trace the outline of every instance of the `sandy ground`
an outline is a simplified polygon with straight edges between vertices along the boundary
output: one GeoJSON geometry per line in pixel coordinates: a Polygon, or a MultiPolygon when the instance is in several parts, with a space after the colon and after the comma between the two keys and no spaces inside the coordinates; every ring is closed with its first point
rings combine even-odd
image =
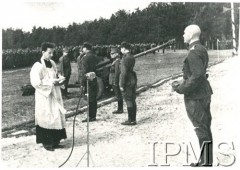
{"type": "MultiPolygon", "coordinates": [[[[123,126],[119,124],[127,118],[126,105],[124,114],[118,115],[110,114],[116,106],[116,103],[109,104],[98,109],[97,117],[98,121],[90,123],[90,152],[92,159],[89,166],[100,167],[148,167],[148,165],[154,163],[159,166],[168,164],[180,167],[187,163],[186,160],[188,154],[190,162],[194,160],[194,155],[191,150],[187,155],[186,148],[192,145],[197,156],[199,152],[197,138],[191,123],[188,118],[185,109],[182,95],[171,92],[170,81],[161,86],[150,89],[140,94],[137,98],[137,107],[138,105],[137,120],[138,124],[135,126],[123,126]],[[150,142],[158,142],[155,146],[155,160],[153,160],[153,146],[150,142]],[[176,156],[168,156],[166,160],[166,154],[176,156]],[[165,143],[173,143],[167,145],[165,143]]],[[[209,79],[214,91],[211,107],[212,115],[212,128],[214,143],[214,167],[218,164],[225,165],[234,164],[230,167],[236,167],[236,163],[233,162],[236,155],[237,141],[237,132],[239,125],[237,112],[239,115],[239,85],[237,81],[240,71],[239,67],[240,63],[240,58],[230,58],[222,63],[214,66],[209,69],[209,79]]],[[[65,148],[57,149],[53,152],[46,151],[41,145],[35,143],[35,136],[28,136],[16,138],[5,138],[1,139],[2,152],[1,165],[6,168],[56,168],[64,162],[68,156],[71,150],[73,132],[72,134],[73,117],[67,120],[67,132],[68,138],[60,143],[65,148]]],[[[75,145],[72,156],[69,160],[63,167],[87,167],[86,154],[80,163],[80,160],[87,150],[86,139],[86,124],[80,121],[87,115],[78,115],[75,128],[75,145]]]]}

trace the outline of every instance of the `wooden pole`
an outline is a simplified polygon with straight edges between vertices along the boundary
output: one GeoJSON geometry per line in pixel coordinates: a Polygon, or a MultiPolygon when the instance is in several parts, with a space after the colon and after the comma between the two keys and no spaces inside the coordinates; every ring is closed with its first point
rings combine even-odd
{"type": "Polygon", "coordinates": [[[232,25],[232,29],[233,43],[233,56],[237,55],[236,47],[236,43],[235,30],[234,14],[234,5],[232,1],[231,4],[231,15],[232,25]]]}

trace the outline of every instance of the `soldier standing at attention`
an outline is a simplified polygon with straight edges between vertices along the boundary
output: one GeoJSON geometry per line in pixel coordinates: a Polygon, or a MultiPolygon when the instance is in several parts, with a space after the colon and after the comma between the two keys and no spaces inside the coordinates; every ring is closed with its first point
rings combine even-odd
{"type": "Polygon", "coordinates": [[[213,160],[213,143],[211,128],[211,118],[210,105],[211,101],[212,89],[208,80],[207,79],[208,75],[206,73],[207,68],[209,59],[207,51],[200,43],[199,39],[201,32],[200,28],[196,25],[190,25],[185,28],[183,38],[184,36],[184,42],[189,44],[189,53],[184,61],[183,68],[183,80],[181,83],[176,81],[172,83],[173,90],[180,94],[184,94],[184,100],[187,113],[190,120],[195,128],[196,134],[198,138],[200,147],[204,148],[203,149],[200,156],[200,161],[197,163],[192,163],[191,166],[212,166],[213,160]]]}
{"type": "Polygon", "coordinates": [[[77,62],[78,74],[78,78],[76,84],[79,84],[81,82],[82,78],[81,69],[82,71],[81,64],[84,54],[82,50],[82,46],[79,50],[79,56],[77,58],[77,62]]]}
{"type": "Polygon", "coordinates": [[[109,84],[113,86],[112,87],[116,97],[117,97],[118,104],[118,108],[117,110],[112,112],[114,114],[119,114],[123,113],[123,99],[119,86],[120,67],[120,57],[118,49],[116,47],[112,47],[114,48],[111,48],[111,52],[110,53],[111,57],[113,60],[110,70],[109,79],[109,84]]]}
{"type": "Polygon", "coordinates": [[[131,48],[130,44],[126,42],[122,42],[121,45],[121,52],[123,53],[123,57],[121,63],[121,71],[119,83],[120,89],[122,93],[124,99],[126,103],[128,112],[128,119],[127,121],[120,123],[123,125],[136,125],[136,114],[137,108],[135,100],[136,100],[136,96],[137,78],[136,74],[133,70],[135,64],[135,60],[134,56],[130,53],[130,48],[131,48]]]}
{"type": "Polygon", "coordinates": [[[67,97],[68,93],[67,91],[68,87],[69,79],[70,81],[71,71],[71,64],[70,59],[68,54],[69,50],[67,48],[63,48],[63,57],[62,55],[59,59],[60,66],[59,70],[60,74],[66,78],[64,84],[64,90],[61,92],[63,92],[63,96],[66,97],[67,97]]]}
{"type": "MultiPolygon", "coordinates": [[[[82,87],[87,87],[87,79],[86,74],[90,72],[92,72],[96,73],[97,57],[92,51],[92,45],[86,42],[83,45],[83,53],[85,54],[82,59],[81,65],[81,69],[82,79],[80,83],[82,87]]],[[[89,122],[96,121],[97,105],[97,94],[98,88],[97,83],[97,79],[96,76],[93,80],[89,81],[89,104],[89,122]]],[[[86,119],[81,122],[87,122],[87,119],[86,119]]]]}

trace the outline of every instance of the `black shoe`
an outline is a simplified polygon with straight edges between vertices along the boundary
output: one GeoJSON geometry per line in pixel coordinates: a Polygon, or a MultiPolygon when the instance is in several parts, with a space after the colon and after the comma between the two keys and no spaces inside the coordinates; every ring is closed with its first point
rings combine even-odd
{"type": "Polygon", "coordinates": [[[58,145],[53,145],[53,148],[56,149],[64,148],[64,145],[62,145],[56,144],[58,145]]]}
{"type": "Polygon", "coordinates": [[[46,150],[50,151],[54,151],[53,145],[51,145],[43,144],[43,146],[46,150]]]}
{"type": "Polygon", "coordinates": [[[58,144],[60,144],[60,141],[55,141],[53,144],[53,148],[63,148],[63,146],[58,144]]]}
{"type": "Polygon", "coordinates": [[[197,163],[191,163],[190,166],[193,167],[198,167],[199,164],[197,163]]]}
{"type": "Polygon", "coordinates": [[[114,114],[119,114],[123,113],[123,110],[117,110],[112,112],[114,114]]]}
{"type": "Polygon", "coordinates": [[[127,121],[120,123],[123,125],[130,125],[130,126],[138,124],[135,122],[137,121],[127,121]]]}
{"type": "MultiPolygon", "coordinates": [[[[96,118],[89,118],[89,122],[97,121],[96,120],[96,118]]],[[[82,123],[87,122],[87,118],[81,122],[84,122],[82,123]]]]}
{"type": "Polygon", "coordinates": [[[191,163],[190,166],[193,167],[212,167],[212,164],[207,164],[195,163],[191,163]]]}

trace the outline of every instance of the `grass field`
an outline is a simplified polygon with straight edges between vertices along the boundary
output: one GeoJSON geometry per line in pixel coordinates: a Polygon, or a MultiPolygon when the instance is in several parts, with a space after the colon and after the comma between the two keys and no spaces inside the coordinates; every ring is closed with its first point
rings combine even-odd
{"type": "MultiPolygon", "coordinates": [[[[32,120],[34,119],[34,96],[22,96],[21,87],[25,84],[30,84],[29,76],[30,68],[25,68],[23,69],[8,70],[2,72],[2,128],[13,126],[22,122],[32,120]]],[[[186,50],[175,51],[177,52],[168,51],[164,54],[160,53],[146,55],[137,59],[135,69],[137,73],[138,79],[138,86],[146,85],[151,84],[161,79],[169,76],[173,74],[180,73],[182,69],[182,64],[187,52],[186,50]]],[[[64,105],[67,110],[74,109],[76,106],[78,98],[78,88],[69,89],[71,99],[64,99],[64,105]]],[[[218,60],[217,51],[209,51],[209,56],[210,60],[209,64],[231,57],[231,50],[222,50],[218,60]]],[[[77,75],[77,70],[76,63],[72,63],[73,72],[70,80],[70,84],[75,84],[77,75]]]]}

